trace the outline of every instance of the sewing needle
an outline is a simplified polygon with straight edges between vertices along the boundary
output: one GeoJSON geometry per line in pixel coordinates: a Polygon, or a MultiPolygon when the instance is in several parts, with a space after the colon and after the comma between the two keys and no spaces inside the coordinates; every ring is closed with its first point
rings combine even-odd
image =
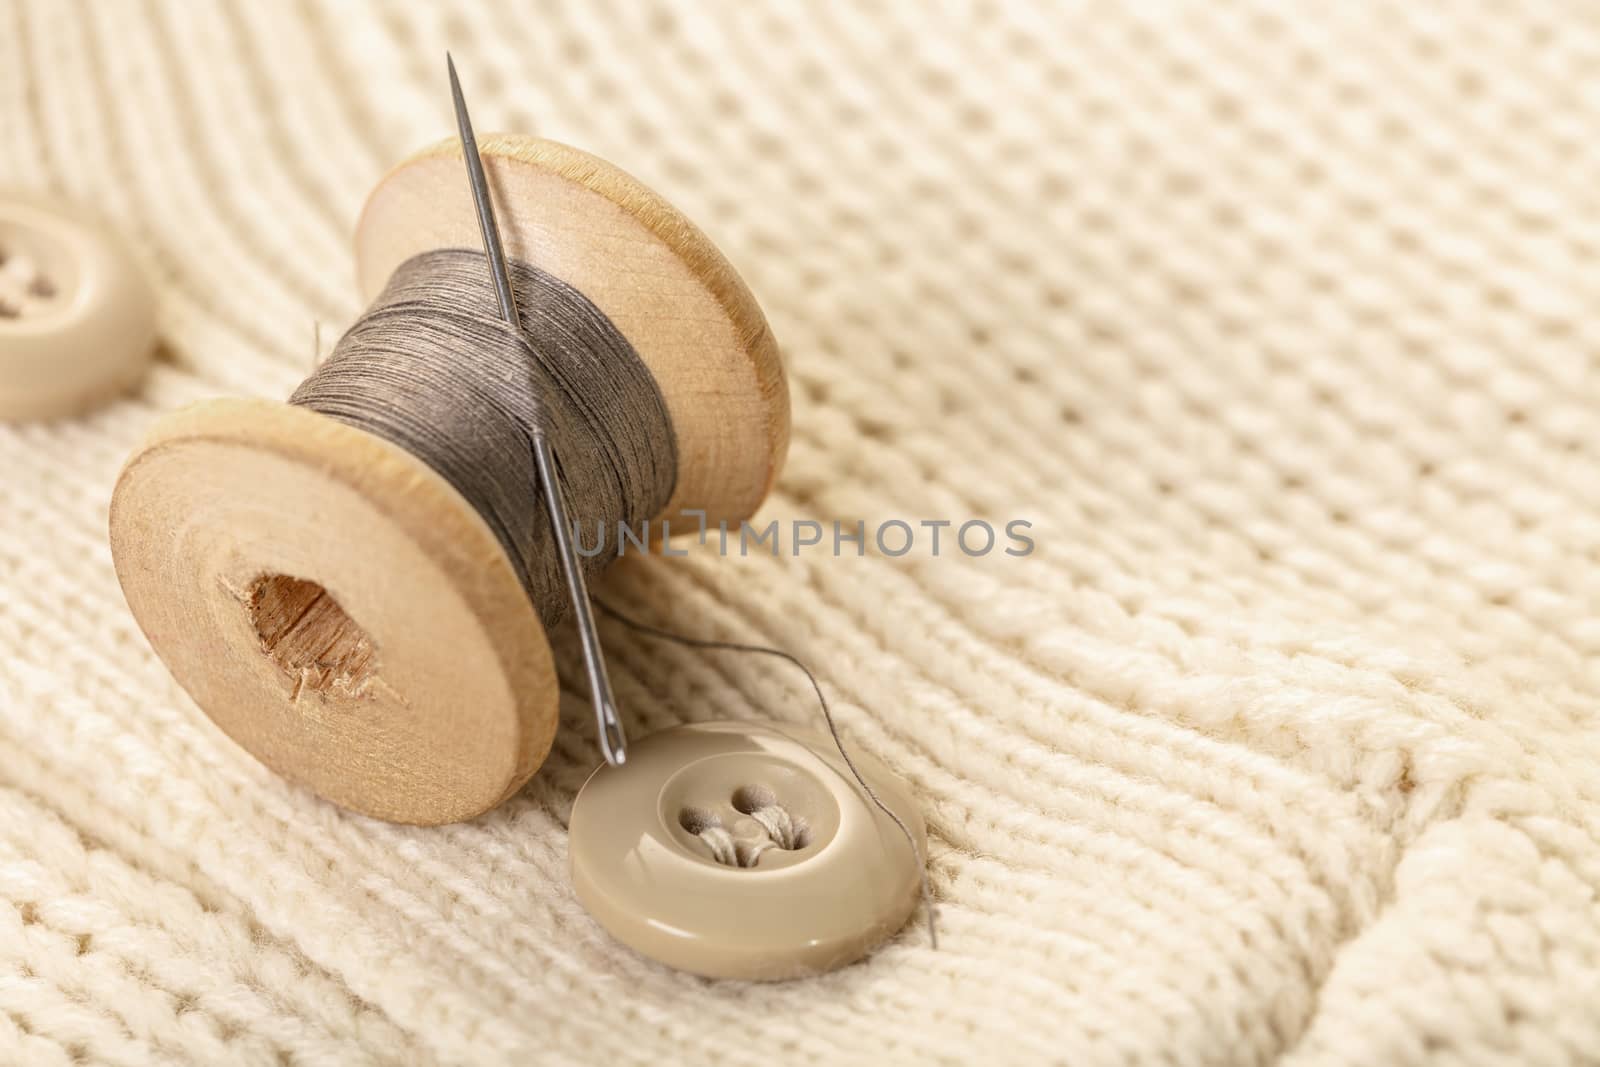
{"type": "MultiPolygon", "coordinates": [[[[564,498],[557,477],[557,461],[545,431],[537,426],[532,433],[533,453],[558,554],[566,581],[581,642],[602,752],[608,764],[621,766],[626,760],[626,739],[613,696],[581,564],[573,546],[564,498]]],[[[455,112],[483,243],[503,319],[520,333],[522,328],[488,185],[454,64],[447,52],[447,63],[455,112]]]]}

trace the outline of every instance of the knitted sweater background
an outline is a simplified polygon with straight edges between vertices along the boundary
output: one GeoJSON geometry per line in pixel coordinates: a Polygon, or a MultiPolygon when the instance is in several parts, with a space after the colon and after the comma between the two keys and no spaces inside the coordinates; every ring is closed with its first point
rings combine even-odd
{"type": "MultiPolygon", "coordinates": [[[[0,2],[0,181],[88,204],[125,235],[160,293],[160,360],[135,394],[78,420],[0,430],[0,1063],[196,1063],[1539,1063],[1600,1059],[1600,19],[1589,5],[955,4],[354,5],[0,2]],[[478,127],[549,135],[613,160],[676,203],[728,253],[762,303],[790,365],[795,437],[785,472],[757,522],[819,521],[1030,520],[1033,555],[830,551],[624,560],[602,585],[624,611],[691,634],[776,643],[817,666],[849,742],[898,770],[924,802],[943,945],[930,950],[920,919],[862,964],[787,985],[709,982],[655,966],[613,942],[576,903],[567,874],[565,820],[598,751],[572,632],[558,633],[564,725],[548,762],[519,796],[472,823],[418,830],[352,816],[277,778],[222,736],[164,671],[123,604],[106,544],[107,498],[120,465],[158,414],[213,395],[286,396],[359,311],[348,239],[364,196],[388,166],[452,131],[445,48],[460,64],[478,127]]],[[[777,662],[676,648],[603,623],[615,684],[633,737],[686,720],[744,718],[817,726],[807,683],[777,662]]]]}

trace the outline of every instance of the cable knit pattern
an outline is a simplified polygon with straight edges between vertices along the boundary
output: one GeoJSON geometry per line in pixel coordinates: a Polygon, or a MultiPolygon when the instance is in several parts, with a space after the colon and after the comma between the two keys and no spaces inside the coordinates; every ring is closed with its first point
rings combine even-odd
{"type": "MultiPolygon", "coordinates": [[[[0,7],[0,181],[90,204],[126,235],[160,292],[161,359],[137,394],[77,421],[0,429],[0,1063],[582,1063],[1559,1064],[1600,1060],[1600,20],[1583,4],[1002,3],[481,5],[11,1],[0,7]],[[914,924],[867,961],[815,980],[768,986],[707,982],[663,969],[617,946],[579,908],[567,879],[565,819],[597,752],[572,634],[559,634],[564,728],[548,763],[519,796],[469,825],[413,830],[350,816],[279,780],[222,737],[169,679],[125,610],[105,540],[107,498],[120,464],[158,413],[216,394],[285,397],[358,310],[347,239],[363,197],[388,165],[453,130],[443,59],[453,49],[480,127],[539,132],[612,159],[678,203],[730,255],[762,302],[791,364],[795,436],[789,464],[761,520],[1030,519],[1033,556],[763,554],[624,561],[603,585],[625,611],[696,635],[774,642],[818,667],[849,741],[903,773],[925,803],[942,949],[914,924]]],[[[605,623],[615,680],[634,737],[685,720],[747,717],[816,725],[806,681],[777,663],[666,646],[605,623]]]]}

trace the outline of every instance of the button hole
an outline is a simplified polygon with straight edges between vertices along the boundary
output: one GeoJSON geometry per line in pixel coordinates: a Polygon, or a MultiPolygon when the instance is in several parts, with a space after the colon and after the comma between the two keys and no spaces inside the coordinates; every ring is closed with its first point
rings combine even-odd
{"type": "Polygon", "coordinates": [[[43,299],[48,299],[55,296],[57,292],[57,288],[51,279],[41,273],[35,277],[30,284],[28,290],[31,295],[43,299]]]}
{"type": "Polygon", "coordinates": [[[14,319],[20,317],[20,310],[16,307],[4,301],[0,301],[0,319],[14,319]]]}
{"type": "Polygon", "coordinates": [[[731,799],[732,806],[738,811],[751,817],[761,825],[775,846],[786,851],[803,850],[810,842],[810,829],[805,819],[793,815],[779,802],[772,789],[759,785],[745,785],[736,790],[731,799]]]}
{"type": "Polygon", "coordinates": [[[746,785],[738,788],[732,796],[731,803],[735,810],[743,814],[752,815],[761,808],[776,806],[778,802],[776,796],[769,788],[759,785],[746,785]]]}
{"type": "Polygon", "coordinates": [[[688,832],[697,837],[710,849],[713,859],[719,864],[739,868],[747,868],[755,866],[762,851],[771,846],[770,842],[740,842],[723,826],[721,818],[714,812],[695,807],[685,807],[679,811],[679,823],[688,832]]]}
{"type": "Polygon", "coordinates": [[[774,846],[770,840],[758,841],[735,841],[734,847],[737,866],[741,868],[752,868],[757,866],[761,854],[774,846]]]}
{"type": "Polygon", "coordinates": [[[707,829],[716,828],[721,828],[722,824],[720,817],[714,812],[695,807],[684,807],[679,814],[679,823],[690,834],[699,835],[707,829]]]}

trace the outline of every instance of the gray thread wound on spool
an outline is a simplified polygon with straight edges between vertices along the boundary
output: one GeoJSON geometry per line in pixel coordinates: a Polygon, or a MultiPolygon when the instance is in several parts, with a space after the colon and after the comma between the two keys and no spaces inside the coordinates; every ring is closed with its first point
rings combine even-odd
{"type": "MultiPolygon", "coordinates": [[[[664,508],[676,484],[677,443],[666,405],[647,366],[603,312],[569,284],[529,264],[509,262],[522,328],[520,334],[501,319],[482,252],[438,249],[415,256],[400,265],[375,301],[289,401],[374,434],[417,456],[452,484],[490,525],[546,627],[558,620],[567,606],[563,579],[539,493],[531,436],[536,427],[546,432],[558,457],[573,521],[585,529],[616,530],[619,520],[636,529],[664,508]]],[[[591,579],[604,566],[605,553],[583,562],[591,579]]]]}

